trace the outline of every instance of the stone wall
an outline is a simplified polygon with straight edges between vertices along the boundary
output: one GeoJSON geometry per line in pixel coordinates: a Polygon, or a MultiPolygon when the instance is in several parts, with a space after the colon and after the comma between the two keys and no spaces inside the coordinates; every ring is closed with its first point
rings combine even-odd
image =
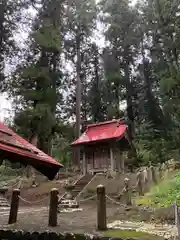
{"type": "MultiPolygon", "coordinates": [[[[30,240],[70,240],[98,240],[105,239],[107,240],[112,239],[107,237],[105,238],[99,236],[84,234],[76,234],[68,233],[64,234],[52,232],[41,232],[43,233],[35,232],[28,232],[20,231],[4,230],[0,230],[0,239],[7,240],[12,240],[10,239],[16,240],[14,239],[23,240],[27,239],[30,240]]],[[[124,239],[118,238],[115,239],[118,240],[122,240],[124,239]]]]}
{"type": "MultiPolygon", "coordinates": [[[[135,173],[125,173],[123,174],[115,172],[113,174],[111,171],[111,178],[108,178],[106,174],[97,174],[84,190],[81,196],[86,197],[90,196],[96,193],[96,189],[97,185],[101,184],[105,186],[107,195],[116,195],[123,189],[124,185],[124,179],[127,178],[130,180],[130,187],[132,187],[132,188],[136,185],[137,179],[137,172],[141,170],[142,172],[145,168],[147,171],[147,175],[150,168],[148,165],[147,167],[143,167],[139,169],[136,169],[135,173]]],[[[157,182],[164,178],[165,177],[166,178],[168,174],[173,173],[176,169],[180,169],[180,163],[175,161],[176,160],[172,159],[164,163],[160,164],[156,166],[154,166],[154,176],[157,180],[157,182]]],[[[152,182],[152,180],[149,181],[152,182]]]]}
{"type": "Polygon", "coordinates": [[[136,174],[134,173],[127,173],[123,174],[115,173],[113,177],[113,178],[108,179],[106,175],[104,174],[97,174],[94,178],[92,182],[86,187],[84,192],[82,195],[86,196],[90,195],[94,193],[95,195],[96,191],[96,187],[100,184],[104,185],[106,188],[106,193],[110,195],[116,195],[124,186],[124,180],[125,178],[129,178],[130,180],[130,185],[135,185],[136,181],[136,174]]]}

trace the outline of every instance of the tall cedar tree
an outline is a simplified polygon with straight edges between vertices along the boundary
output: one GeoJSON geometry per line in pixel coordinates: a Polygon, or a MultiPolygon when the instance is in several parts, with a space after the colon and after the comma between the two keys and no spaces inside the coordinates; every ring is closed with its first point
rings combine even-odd
{"type": "Polygon", "coordinates": [[[15,121],[16,125],[21,128],[21,132],[25,134],[28,139],[30,139],[35,135],[37,135],[39,148],[51,155],[51,141],[55,130],[56,122],[56,108],[57,104],[61,99],[61,95],[59,89],[61,85],[62,75],[61,70],[60,56],[62,44],[62,29],[63,13],[64,13],[63,6],[64,2],[60,0],[41,1],[42,5],[38,12],[37,16],[34,22],[32,31],[30,35],[31,39],[30,47],[27,52],[25,61],[18,68],[12,82],[14,96],[16,96],[16,103],[19,108],[17,109],[15,121]]]}

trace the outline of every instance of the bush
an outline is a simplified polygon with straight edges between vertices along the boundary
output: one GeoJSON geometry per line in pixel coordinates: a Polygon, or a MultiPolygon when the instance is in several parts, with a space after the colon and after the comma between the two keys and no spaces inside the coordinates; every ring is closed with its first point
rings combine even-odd
{"type": "Polygon", "coordinates": [[[179,205],[180,203],[180,173],[177,173],[174,177],[170,179],[166,179],[158,184],[157,186],[152,187],[149,193],[148,193],[143,197],[137,200],[138,205],[139,204],[148,205],[152,205],[160,207],[166,207],[171,205],[176,201],[179,205]]]}

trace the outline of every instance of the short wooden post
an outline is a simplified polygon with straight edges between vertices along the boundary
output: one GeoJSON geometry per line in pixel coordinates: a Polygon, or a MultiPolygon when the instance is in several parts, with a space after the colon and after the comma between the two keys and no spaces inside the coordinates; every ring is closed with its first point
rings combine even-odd
{"type": "Polygon", "coordinates": [[[97,188],[97,229],[101,231],[105,230],[107,229],[107,225],[106,208],[106,198],[105,187],[102,185],[98,185],[97,188]]]}
{"type": "Polygon", "coordinates": [[[57,226],[57,222],[58,206],[58,189],[54,188],[51,191],[50,195],[50,199],[49,214],[49,226],[53,227],[57,226]]]}
{"type": "Polygon", "coordinates": [[[12,193],[12,197],[11,202],[10,212],[8,224],[13,224],[17,222],[17,216],[19,204],[19,200],[20,190],[18,189],[14,189],[12,193]]]}

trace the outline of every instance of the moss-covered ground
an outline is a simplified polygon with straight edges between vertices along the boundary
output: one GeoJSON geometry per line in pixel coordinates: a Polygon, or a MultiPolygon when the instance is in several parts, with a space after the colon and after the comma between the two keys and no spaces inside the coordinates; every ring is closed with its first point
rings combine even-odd
{"type": "Polygon", "coordinates": [[[130,231],[114,230],[109,230],[104,233],[105,238],[106,237],[109,237],[126,239],[130,239],[147,240],[163,240],[164,238],[157,236],[142,232],[130,231]]]}

